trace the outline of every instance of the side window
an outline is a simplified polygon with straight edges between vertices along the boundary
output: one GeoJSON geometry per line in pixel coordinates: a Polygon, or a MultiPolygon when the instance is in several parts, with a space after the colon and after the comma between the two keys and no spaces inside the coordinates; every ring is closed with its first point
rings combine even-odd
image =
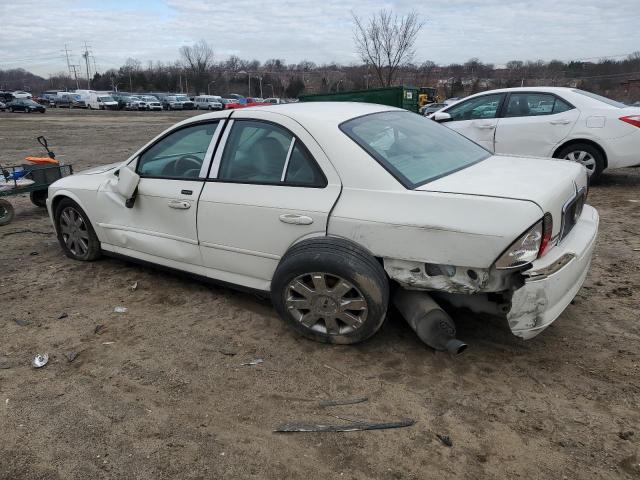
{"type": "Polygon", "coordinates": [[[324,185],[324,177],[306,149],[291,133],[281,127],[268,123],[256,121],[237,120],[233,126],[222,156],[218,179],[246,183],[261,183],[291,185],[302,185],[317,186],[324,185]]]}
{"type": "Polygon", "coordinates": [[[552,112],[553,114],[560,113],[573,109],[574,107],[562,100],[556,97],[555,100],[554,106],[552,112]]]}
{"type": "Polygon", "coordinates": [[[502,98],[502,94],[493,94],[489,95],[486,95],[465,101],[453,106],[446,111],[451,115],[453,121],[459,121],[479,119],[495,118],[497,114],[502,98]]]}
{"type": "Polygon", "coordinates": [[[140,176],[147,177],[181,179],[193,179],[198,178],[208,148],[219,122],[212,123],[200,124],[180,129],[161,139],[142,154],[139,159],[137,170],[140,176]]]}
{"type": "Polygon", "coordinates": [[[539,116],[542,115],[548,115],[558,113],[572,109],[570,105],[558,98],[554,95],[542,93],[519,93],[515,94],[511,94],[509,100],[505,117],[539,116]]]}
{"type": "Polygon", "coordinates": [[[306,186],[315,186],[322,187],[326,186],[326,180],[324,176],[306,148],[296,139],[289,161],[284,181],[288,184],[306,186]]]}

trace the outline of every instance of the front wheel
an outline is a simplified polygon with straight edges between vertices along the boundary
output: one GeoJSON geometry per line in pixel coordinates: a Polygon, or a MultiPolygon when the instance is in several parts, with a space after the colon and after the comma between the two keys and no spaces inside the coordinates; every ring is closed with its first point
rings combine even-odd
{"type": "Polygon", "coordinates": [[[0,199],[0,227],[9,224],[13,219],[15,215],[14,209],[11,203],[4,199],[0,199]]]}
{"type": "Polygon", "coordinates": [[[45,188],[45,190],[39,190],[30,192],[30,200],[34,205],[42,208],[46,207],[46,200],[48,196],[48,192],[45,188]]]}
{"type": "Polygon", "coordinates": [[[282,260],[274,275],[271,291],[272,302],[278,314],[298,332],[309,339],[325,343],[348,344],[360,342],[370,337],[378,331],[386,317],[389,294],[388,280],[382,266],[370,255],[344,239],[326,237],[301,243],[293,247],[282,260]]]}
{"type": "Polygon", "coordinates": [[[72,200],[65,198],[57,205],[55,213],[55,221],[58,240],[63,250],[67,256],[76,260],[85,261],[93,261],[101,256],[100,243],[90,222],[87,216],[80,206],[72,200]]]}
{"type": "Polygon", "coordinates": [[[589,181],[592,183],[597,181],[603,172],[605,164],[605,160],[601,151],[590,144],[586,143],[576,143],[563,148],[558,151],[555,157],[576,162],[582,164],[587,170],[589,177],[589,181]]]}

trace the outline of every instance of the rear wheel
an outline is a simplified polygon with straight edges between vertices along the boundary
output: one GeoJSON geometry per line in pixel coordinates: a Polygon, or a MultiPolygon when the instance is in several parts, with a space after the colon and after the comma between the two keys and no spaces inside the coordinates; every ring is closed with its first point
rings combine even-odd
{"type": "Polygon", "coordinates": [[[46,190],[36,190],[38,191],[34,191],[30,192],[30,199],[33,204],[39,207],[46,207],[46,200],[48,196],[48,191],[46,190]]]}
{"type": "Polygon", "coordinates": [[[100,243],[90,222],[84,211],[72,200],[65,198],[57,205],[55,214],[56,228],[58,240],[63,250],[68,257],[78,260],[85,261],[93,261],[101,256],[100,243]]]}
{"type": "Polygon", "coordinates": [[[328,237],[300,243],[293,247],[282,260],[274,275],[271,293],[273,303],[279,315],[303,336],[324,343],[350,344],[365,340],[378,331],[386,317],[389,294],[388,280],[382,266],[366,252],[350,242],[341,239],[328,237]]]}
{"type": "Polygon", "coordinates": [[[15,215],[14,209],[11,203],[4,199],[0,199],[0,227],[9,224],[13,219],[15,215]]]}
{"type": "Polygon", "coordinates": [[[572,161],[582,164],[587,170],[590,182],[594,182],[598,180],[604,169],[605,163],[604,157],[600,150],[596,148],[592,145],[587,143],[575,143],[565,147],[558,151],[555,157],[572,161]]]}

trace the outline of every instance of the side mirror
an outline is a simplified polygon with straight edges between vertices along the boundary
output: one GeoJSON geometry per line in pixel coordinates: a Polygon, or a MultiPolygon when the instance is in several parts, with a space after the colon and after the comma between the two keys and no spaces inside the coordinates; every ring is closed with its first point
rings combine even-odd
{"type": "Polygon", "coordinates": [[[121,167],[118,172],[118,180],[116,186],[116,190],[126,201],[125,205],[129,208],[133,207],[135,200],[135,196],[140,178],[132,169],[127,166],[121,167]]]}
{"type": "Polygon", "coordinates": [[[453,120],[450,114],[446,112],[438,111],[440,112],[435,112],[432,117],[433,120],[440,123],[441,123],[453,120]]]}

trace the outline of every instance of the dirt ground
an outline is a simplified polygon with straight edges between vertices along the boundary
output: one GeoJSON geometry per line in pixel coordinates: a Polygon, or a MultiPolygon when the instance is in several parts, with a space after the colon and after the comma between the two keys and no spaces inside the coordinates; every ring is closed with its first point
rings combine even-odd
{"type": "MultiPolygon", "coordinates": [[[[288,330],[267,301],[248,294],[108,258],[92,263],[75,262],[62,254],[45,211],[32,205],[26,197],[15,199],[16,220],[0,230],[0,479],[281,479],[285,478],[330,479],[518,478],[531,479],[640,478],[640,189],[640,168],[609,172],[590,192],[589,202],[601,212],[601,228],[594,261],[582,291],[554,325],[534,340],[524,342],[511,335],[505,324],[456,315],[459,335],[471,347],[455,359],[424,346],[402,319],[392,314],[377,336],[358,346],[328,346],[307,341],[288,330]],[[415,419],[415,426],[401,429],[343,433],[272,433],[277,424],[297,420],[341,423],[338,418],[365,420],[415,419]],[[319,400],[367,396],[367,403],[322,409],[319,400]],[[29,365],[38,351],[50,354],[49,364],[38,371],[29,365]],[[445,446],[436,435],[449,435],[453,446],[445,446]],[[240,366],[258,357],[265,361],[258,366],[240,366]],[[116,306],[128,307],[128,313],[113,313],[116,306]],[[71,363],[64,354],[79,353],[71,363]]],[[[19,162],[25,155],[42,153],[34,137],[45,134],[58,156],[79,169],[122,160],[161,130],[192,113],[51,111],[46,114],[0,114],[0,164],[19,162]]]]}

